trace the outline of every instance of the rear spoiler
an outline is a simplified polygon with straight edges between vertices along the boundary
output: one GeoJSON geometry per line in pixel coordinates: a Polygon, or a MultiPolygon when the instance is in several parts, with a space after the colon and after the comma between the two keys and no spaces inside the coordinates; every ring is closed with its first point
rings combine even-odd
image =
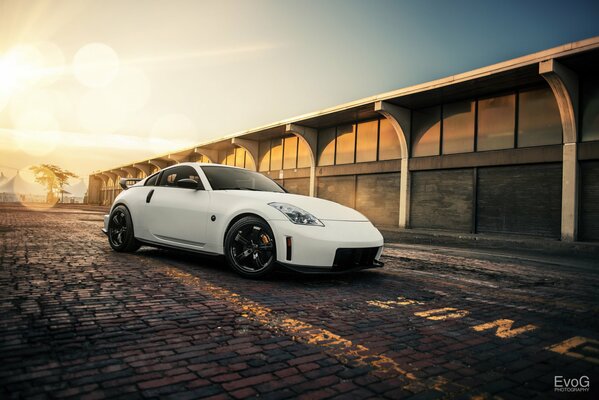
{"type": "Polygon", "coordinates": [[[138,182],[142,180],[142,178],[121,178],[119,183],[123,190],[127,190],[130,186],[134,185],[138,182]]]}

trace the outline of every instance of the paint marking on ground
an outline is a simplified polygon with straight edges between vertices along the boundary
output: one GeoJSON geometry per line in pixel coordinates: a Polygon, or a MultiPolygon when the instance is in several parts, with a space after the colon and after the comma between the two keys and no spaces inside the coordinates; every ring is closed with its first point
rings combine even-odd
{"type": "Polygon", "coordinates": [[[382,354],[374,354],[369,348],[346,339],[329,331],[292,318],[289,318],[240,295],[202,280],[193,275],[174,268],[167,268],[166,275],[187,285],[199,288],[204,292],[217,299],[227,301],[240,312],[242,316],[250,320],[255,321],[273,330],[284,333],[292,337],[295,341],[322,347],[324,352],[344,363],[354,366],[369,366],[377,373],[384,375],[395,375],[404,377],[409,381],[405,387],[412,391],[419,391],[429,388],[439,387],[446,382],[443,378],[438,378],[434,384],[427,385],[416,378],[416,376],[400,367],[393,359],[382,354]]]}
{"type": "Polygon", "coordinates": [[[384,309],[392,309],[397,306],[416,305],[420,305],[425,303],[418,301],[401,297],[397,297],[397,300],[387,300],[389,301],[375,300],[367,301],[367,304],[384,309]]]}
{"type": "Polygon", "coordinates": [[[512,329],[514,321],[509,319],[500,319],[494,321],[478,325],[472,327],[475,331],[479,332],[490,329],[496,328],[495,336],[502,338],[511,338],[520,334],[531,331],[537,329],[537,325],[529,324],[518,328],[512,329]]]}
{"type": "Polygon", "coordinates": [[[548,347],[545,349],[568,356],[585,360],[595,364],[599,364],[599,358],[597,358],[597,354],[599,351],[599,341],[579,336],[575,336],[548,347]]]}
{"type": "Polygon", "coordinates": [[[462,318],[469,314],[469,311],[456,309],[451,307],[446,307],[444,308],[436,309],[419,312],[414,313],[415,316],[426,318],[430,320],[442,320],[455,319],[462,318]]]}

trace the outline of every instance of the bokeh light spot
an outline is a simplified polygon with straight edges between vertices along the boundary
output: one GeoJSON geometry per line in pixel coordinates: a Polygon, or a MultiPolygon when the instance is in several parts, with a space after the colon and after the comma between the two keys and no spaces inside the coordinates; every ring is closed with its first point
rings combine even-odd
{"type": "Polygon", "coordinates": [[[98,88],[108,85],[116,76],[119,70],[120,63],[117,53],[108,45],[101,43],[92,43],[84,46],[76,52],[73,62],[73,68],[76,78],[84,85],[93,88],[98,88]]]}
{"type": "Polygon", "coordinates": [[[126,117],[125,110],[119,108],[118,103],[114,101],[114,96],[103,90],[97,89],[88,92],[83,96],[78,106],[78,115],[81,126],[88,131],[94,133],[112,133],[122,127],[126,117]]]}

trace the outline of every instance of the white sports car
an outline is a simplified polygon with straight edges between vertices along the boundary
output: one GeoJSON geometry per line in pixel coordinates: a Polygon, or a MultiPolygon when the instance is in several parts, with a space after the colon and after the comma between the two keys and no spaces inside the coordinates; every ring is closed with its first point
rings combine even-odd
{"type": "Polygon", "coordinates": [[[120,184],[126,189],[115,199],[109,215],[105,215],[103,232],[107,234],[111,248],[120,252],[136,251],[142,244],[224,256],[235,271],[246,277],[260,277],[270,272],[278,264],[293,270],[310,273],[327,272],[341,272],[383,266],[379,260],[383,247],[383,237],[364,215],[352,209],[327,200],[288,193],[274,181],[259,173],[240,168],[215,164],[183,163],[162,170],[142,180],[122,179],[120,184]],[[134,185],[127,186],[128,181],[136,181],[134,185]]]}

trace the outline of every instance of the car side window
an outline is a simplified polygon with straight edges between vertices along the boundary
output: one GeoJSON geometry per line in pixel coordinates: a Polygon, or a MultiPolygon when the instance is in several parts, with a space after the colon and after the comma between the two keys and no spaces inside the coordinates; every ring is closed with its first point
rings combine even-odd
{"type": "Polygon", "coordinates": [[[159,186],[176,187],[179,180],[184,179],[192,179],[197,182],[201,182],[197,171],[191,166],[186,165],[184,166],[180,166],[174,167],[164,171],[160,180],[159,186]]]}
{"type": "Polygon", "coordinates": [[[158,172],[148,178],[145,183],[145,186],[155,186],[156,184],[157,179],[159,175],[159,172],[158,172]]]}

